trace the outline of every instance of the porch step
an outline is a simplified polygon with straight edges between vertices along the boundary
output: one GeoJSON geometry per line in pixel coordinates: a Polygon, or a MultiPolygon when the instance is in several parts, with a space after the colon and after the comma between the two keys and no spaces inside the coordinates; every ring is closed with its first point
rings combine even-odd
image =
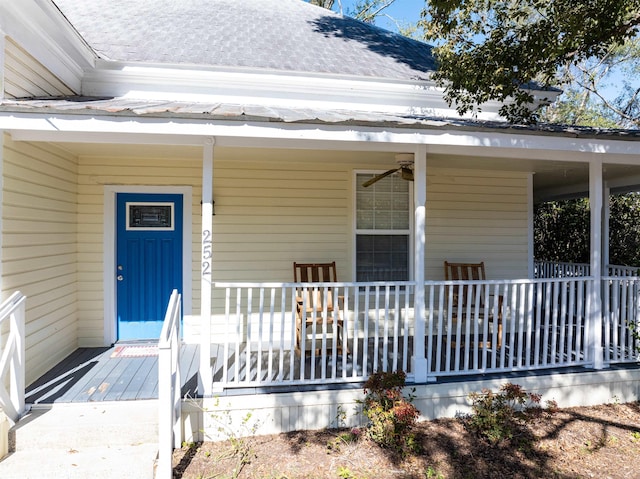
{"type": "Polygon", "coordinates": [[[153,479],[153,469],[158,449],[157,400],[70,404],[56,404],[51,407],[35,407],[14,427],[10,436],[14,451],[0,461],[0,477],[4,479],[88,478],[153,479]]]}

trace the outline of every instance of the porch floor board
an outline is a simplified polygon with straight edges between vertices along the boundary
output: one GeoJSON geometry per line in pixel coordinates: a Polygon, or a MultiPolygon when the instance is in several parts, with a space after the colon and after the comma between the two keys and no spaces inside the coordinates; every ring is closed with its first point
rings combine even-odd
{"type": "MultiPolygon", "coordinates": [[[[253,346],[249,351],[245,344],[225,352],[223,345],[212,344],[212,364],[214,381],[224,388],[237,389],[260,383],[262,388],[281,387],[293,384],[326,384],[336,379],[340,382],[360,382],[363,373],[370,374],[374,369],[391,371],[403,368],[402,362],[395,363],[393,356],[394,347],[391,341],[384,348],[384,339],[378,341],[358,339],[356,348],[345,357],[340,353],[335,357],[336,363],[333,369],[333,355],[319,356],[313,360],[308,352],[303,359],[299,352],[283,351],[259,351],[253,346]],[[223,366],[226,359],[227,381],[223,382],[223,366]]],[[[119,357],[115,355],[116,347],[82,348],[75,351],[26,389],[26,404],[80,403],[87,402],[158,399],[158,355],[119,357]]],[[[518,342],[511,346],[510,335],[506,334],[503,348],[472,351],[467,351],[467,355],[443,338],[442,344],[431,343],[431,374],[441,379],[456,370],[456,351],[460,365],[472,368],[485,365],[490,369],[480,374],[491,373],[493,359],[509,368],[516,367],[526,370],[535,360],[532,350],[518,352],[518,342]],[[432,368],[439,363],[440,369],[432,368]]],[[[181,348],[180,367],[182,386],[181,397],[198,397],[199,344],[183,344],[181,348]]],[[[545,368],[561,367],[564,363],[584,359],[577,357],[554,357],[548,354],[545,368]]],[[[405,340],[400,336],[398,343],[398,359],[405,357],[410,358],[413,352],[413,339],[410,335],[406,342],[408,351],[404,352],[405,340]]],[[[474,374],[472,369],[465,374],[474,374]]]]}
{"type": "MultiPolygon", "coordinates": [[[[158,355],[152,355],[133,357],[114,357],[116,347],[86,348],[79,348],[26,388],[26,404],[45,404],[158,399],[158,355]]],[[[181,349],[181,361],[180,368],[183,385],[182,394],[194,397],[197,393],[197,368],[199,364],[199,346],[194,344],[182,344],[181,349]]]]}

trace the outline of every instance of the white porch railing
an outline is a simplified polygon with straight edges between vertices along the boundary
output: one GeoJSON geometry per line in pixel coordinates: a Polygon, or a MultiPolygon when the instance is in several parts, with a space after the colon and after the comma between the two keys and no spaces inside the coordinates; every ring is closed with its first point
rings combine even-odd
{"type": "Polygon", "coordinates": [[[589,362],[586,347],[585,334],[590,308],[588,290],[592,278],[564,278],[531,280],[452,282],[430,282],[426,284],[427,312],[427,357],[430,361],[430,373],[432,377],[507,371],[535,370],[578,365],[585,365],[589,362]],[[455,306],[453,293],[456,288],[465,293],[455,306]]]}
{"type": "Polygon", "coordinates": [[[637,362],[640,358],[640,339],[638,335],[640,324],[640,277],[609,277],[603,279],[603,330],[604,358],[605,364],[625,362],[637,362]]]}
{"type": "Polygon", "coordinates": [[[172,475],[172,459],[173,449],[181,447],[183,437],[180,425],[181,415],[181,380],[179,367],[180,361],[180,332],[181,310],[181,295],[175,289],[170,297],[158,346],[159,352],[158,362],[159,432],[159,450],[156,477],[160,479],[171,479],[172,475]]]}
{"type": "Polygon", "coordinates": [[[534,277],[538,279],[549,278],[582,277],[590,275],[590,265],[586,263],[558,262],[552,261],[544,261],[536,260],[534,264],[534,277]]]}
{"type": "Polygon", "coordinates": [[[590,342],[586,336],[590,322],[592,277],[572,277],[555,279],[489,281],[442,281],[425,283],[425,351],[414,350],[414,309],[415,283],[329,283],[307,284],[279,283],[217,283],[213,289],[218,300],[224,301],[225,310],[213,315],[214,383],[217,388],[265,385],[332,383],[364,381],[373,371],[407,370],[409,380],[413,377],[412,359],[427,359],[429,377],[437,377],[590,365],[593,361],[593,351],[588,350],[590,342]],[[296,344],[296,316],[297,298],[305,297],[304,292],[327,292],[332,289],[333,309],[324,305],[318,312],[318,324],[309,326],[310,336],[296,344]],[[332,322],[340,318],[344,324],[342,337],[333,333],[332,322]],[[455,291],[462,292],[456,300],[455,291]]]}
{"type": "Polygon", "coordinates": [[[283,283],[254,284],[244,283],[215,283],[214,292],[224,291],[225,313],[214,316],[212,340],[218,350],[214,367],[214,382],[220,387],[279,384],[311,384],[362,381],[375,371],[411,371],[409,351],[413,328],[413,298],[414,284],[409,282],[389,283],[319,283],[305,284],[283,283]],[[317,298],[332,296],[333,305],[320,304],[317,299],[311,299],[313,305],[306,304],[306,299],[300,305],[303,311],[316,308],[317,321],[312,322],[299,345],[296,340],[296,311],[298,298],[317,298]],[[334,334],[333,325],[337,321],[343,322],[342,335],[334,334]]]}
{"type": "Polygon", "coordinates": [[[24,341],[25,331],[25,309],[26,297],[17,291],[0,306],[0,407],[13,423],[17,422],[25,408],[25,345],[24,341]]]}
{"type": "MultiPolygon", "coordinates": [[[[575,277],[590,276],[590,265],[586,263],[556,262],[552,261],[544,261],[536,260],[534,264],[534,278],[556,278],[575,277]]],[[[640,268],[636,267],[615,265],[609,264],[606,268],[606,275],[613,277],[631,277],[640,275],[640,268]]]]}
{"type": "Polygon", "coordinates": [[[611,265],[607,265],[607,272],[608,276],[615,277],[635,277],[640,276],[640,268],[636,267],[625,266],[611,265]]]}

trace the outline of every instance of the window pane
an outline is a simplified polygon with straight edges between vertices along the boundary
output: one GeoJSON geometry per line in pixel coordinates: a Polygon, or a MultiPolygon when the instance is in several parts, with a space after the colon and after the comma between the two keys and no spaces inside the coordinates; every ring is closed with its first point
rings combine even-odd
{"type": "Polygon", "coordinates": [[[383,179],[366,188],[361,184],[377,175],[371,174],[357,174],[356,201],[356,229],[375,229],[382,230],[399,229],[408,230],[410,226],[409,193],[409,182],[394,174],[383,179]]]}
{"type": "Polygon", "coordinates": [[[403,281],[409,279],[409,235],[356,235],[356,281],[403,281]]]}
{"type": "Polygon", "coordinates": [[[373,210],[365,211],[367,210],[361,210],[363,211],[358,210],[357,213],[357,221],[356,219],[358,229],[374,229],[374,214],[373,210]]]}

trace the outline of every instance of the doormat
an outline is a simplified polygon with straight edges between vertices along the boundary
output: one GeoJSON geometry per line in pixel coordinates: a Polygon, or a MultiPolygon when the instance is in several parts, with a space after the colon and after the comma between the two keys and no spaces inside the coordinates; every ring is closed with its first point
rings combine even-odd
{"type": "Polygon", "coordinates": [[[128,357],[132,358],[137,357],[152,357],[158,355],[158,345],[124,345],[122,346],[116,346],[113,352],[110,357],[113,358],[117,358],[128,357]]]}

